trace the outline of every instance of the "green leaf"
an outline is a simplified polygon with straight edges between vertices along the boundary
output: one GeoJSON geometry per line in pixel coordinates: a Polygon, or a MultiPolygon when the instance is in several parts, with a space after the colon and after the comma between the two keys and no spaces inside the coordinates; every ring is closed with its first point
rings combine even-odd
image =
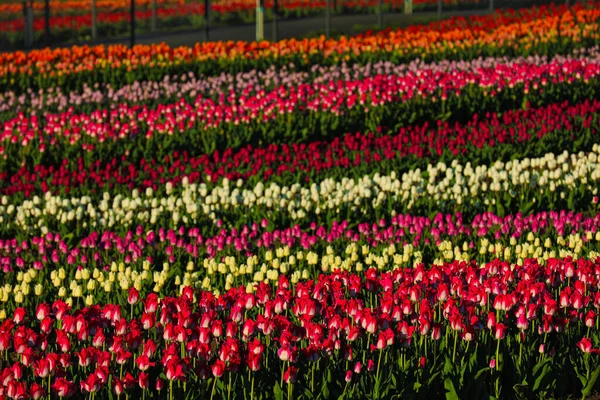
{"type": "Polygon", "coordinates": [[[595,386],[596,382],[600,376],[600,366],[598,366],[592,373],[590,377],[582,391],[582,396],[586,397],[591,393],[595,386]]]}
{"type": "Polygon", "coordinates": [[[535,379],[534,384],[532,389],[534,392],[539,389],[544,378],[550,371],[551,367],[550,363],[551,359],[547,359],[541,363],[537,364],[532,371],[535,379]]]}
{"type": "Polygon", "coordinates": [[[571,363],[576,374],[579,379],[584,387],[585,387],[586,383],[587,383],[587,379],[585,375],[581,373],[579,368],[576,362],[573,361],[573,357],[571,357],[571,363]]]}
{"type": "Polygon", "coordinates": [[[281,387],[280,386],[279,382],[276,381],[276,383],[274,389],[274,398],[277,400],[283,400],[283,392],[281,387]]]}
{"type": "Polygon", "coordinates": [[[459,396],[456,392],[454,385],[451,379],[447,377],[444,381],[444,386],[446,390],[446,400],[459,400],[459,396]]]}
{"type": "Polygon", "coordinates": [[[443,371],[445,376],[453,372],[455,368],[455,366],[450,358],[451,357],[446,356],[445,358],[444,369],[443,371]]]}
{"type": "Polygon", "coordinates": [[[513,389],[517,395],[521,398],[525,398],[528,385],[526,382],[525,383],[517,384],[516,383],[513,387],[513,389]]]}
{"type": "Polygon", "coordinates": [[[488,367],[487,367],[480,369],[476,374],[475,373],[474,380],[478,380],[482,375],[482,374],[486,373],[491,369],[488,367]]]}
{"type": "Polygon", "coordinates": [[[428,386],[432,385],[434,381],[436,381],[438,377],[441,373],[441,371],[439,371],[434,374],[428,379],[427,384],[428,386]]]}
{"type": "Polygon", "coordinates": [[[501,201],[497,201],[496,203],[497,209],[497,214],[499,217],[503,217],[505,214],[505,210],[503,206],[501,201]]]}

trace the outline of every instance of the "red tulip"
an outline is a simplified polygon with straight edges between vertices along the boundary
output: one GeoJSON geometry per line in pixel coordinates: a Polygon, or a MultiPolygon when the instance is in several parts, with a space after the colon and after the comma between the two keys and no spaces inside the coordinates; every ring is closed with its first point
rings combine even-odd
{"type": "Polygon", "coordinates": [[[360,374],[362,370],[362,364],[361,362],[357,362],[354,367],[354,373],[356,374],[360,374]]]}
{"type": "Polygon", "coordinates": [[[31,398],[35,400],[41,399],[44,395],[45,397],[46,392],[45,388],[40,385],[36,383],[32,383],[30,387],[30,390],[31,398]]]}
{"type": "Polygon", "coordinates": [[[372,359],[368,359],[370,360],[367,360],[367,370],[370,372],[374,372],[376,366],[373,360],[372,359]]]}
{"type": "Polygon", "coordinates": [[[18,308],[16,308],[14,312],[13,320],[15,324],[20,324],[24,321],[26,314],[26,312],[24,308],[20,307],[18,308]]]}
{"type": "Polygon", "coordinates": [[[506,331],[507,329],[506,325],[502,324],[503,323],[499,323],[495,325],[494,330],[494,334],[495,338],[499,340],[503,339],[506,335],[506,331]]]}
{"type": "Polygon", "coordinates": [[[155,315],[152,313],[148,313],[144,312],[142,315],[141,320],[141,324],[142,322],[143,329],[148,330],[153,328],[155,324],[155,315]]]}
{"type": "Polygon", "coordinates": [[[24,400],[28,398],[29,396],[27,392],[27,387],[25,382],[12,381],[8,383],[8,388],[7,392],[8,396],[12,399],[24,400]]]}
{"type": "Polygon", "coordinates": [[[112,385],[112,389],[114,393],[118,396],[120,396],[124,391],[124,387],[123,383],[119,378],[115,377],[113,377],[112,385]]]}
{"type": "Polygon", "coordinates": [[[353,371],[351,370],[347,370],[345,376],[345,381],[348,383],[352,381],[353,375],[353,371]]]}
{"type": "Polygon", "coordinates": [[[577,347],[582,351],[585,353],[589,353],[592,352],[593,346],[593,345],[590,339],[588,338],[583,338],[577,343],[577,347]]]}
{"type": "Polygon", "coordinates": [[[145,372],[140,372],[138,379],[138,383],[140,387],[140,388],[145,389],[149,388],[149,377],[147,373],[145,372]]]}
{"type": "Polygon", "coordinates": [[[128,298],[128,302],[130,305],[134,305],[139,301],[140,295],[138,291],[133,286],[129,289],[128,298]]]}
{"type": "Polygon", "coordinates": [[[75,387],[74,383],[63,378],[57,378],[52,387],[52,388],[58,396],[62,398],[65,397],[72,397],[75,392],[75,387]]]}
{"type": "Polygon", "coordinates": [[[248,360],[247,362],[248,366],[251,370],[255,372],[259,370],[260,368],[261,363],[262,359],[262,355],[260,354],[256,354],[251,352],[248,356],[248,360]]]}
{"type": "Polygon", "coordinates": [[[283,361],[287,361],[291,359],[292,357],[292,349],[288,346],[283,346],[279,348],[277,352],[279,359],[283,361]]]}
{"type": "Polygon", "coordinates": [[[37,308],[36,314],[36,318],[40,321],[44,320],[46,318],[50,315],[50,308],[47,304],[41,303],[37,308]]]}
{"type": "Polygon", "coordinates": [[[224,362],[220,360],[216,360],[214,364],[212,365],[211,370],[212,373],[214,377],[218,378],[222,376],[223,375],[225,371],[225,367],[226,367],[224,362]]]}
{"type": "Polygon", "coordinates": [[[595,324],[596,318],[596,313],[592,310],[591,310],[587,312],[585,316],[585,324],[588,328],[592,328],[595,324]]]}
{"type": "Polygon", "coordinates": [[[51,370],[49,361],[46,358],[42,358],[34,362],[34,375],[41,378],[45,378],[49,376],[52,370],[51,370]]]}
{"type": "Polygon", "coordinates": [[[298,371],[297,367],[291,366],[289,366],[284,373],[284,374],[283,378],[286,383],[292,384],[296,383],[297,379],[297,375],[298,371]]]}

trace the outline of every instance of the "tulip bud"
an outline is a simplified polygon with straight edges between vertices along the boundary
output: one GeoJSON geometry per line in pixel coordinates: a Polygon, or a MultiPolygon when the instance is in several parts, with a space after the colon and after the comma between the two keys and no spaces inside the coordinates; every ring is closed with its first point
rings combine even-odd
{"type": "Polygon", "coordinates": [[[345,381],[348,383],[352,381],[353,373],[351,370],[347,370],[345,377],[345,381]]]}
{"type": "Polygon", "coordinates": [[[140,296],[138,290],[134,288],[136,287],[131,287],[129,290],[128,298],[128,302],[131,306],[132,305],[136,304],[139,300],[140,296]]]}
{"type": "Polygon", "coordinates": [[[371,359],[370,358],[367,362],[367,369],[370,373],[371,372],[375,371],[375,364],[373,360],[371,359]]]}

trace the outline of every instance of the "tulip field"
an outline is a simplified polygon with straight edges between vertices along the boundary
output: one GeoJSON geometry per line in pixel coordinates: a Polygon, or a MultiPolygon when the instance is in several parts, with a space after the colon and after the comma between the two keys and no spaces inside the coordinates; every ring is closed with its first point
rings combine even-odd
{"type": "Polygon", "coordinates": [[[277,42],[210,42],[180,48],[158,45],[77,47],[0,53],[0,333],[0,398],[13,399],[472,399],[547,399],[596,398],[600,390],[600,0],[493,13],[335,39],[294,39],[277,42]]]}

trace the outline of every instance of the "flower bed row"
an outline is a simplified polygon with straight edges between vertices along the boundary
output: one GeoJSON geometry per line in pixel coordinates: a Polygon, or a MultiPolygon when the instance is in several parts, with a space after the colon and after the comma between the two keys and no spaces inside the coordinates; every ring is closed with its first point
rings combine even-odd
{"type": "Polygon", "coordinates": [[[196,76],[192,71],[180,76],[166,76],[160,81],[142,81],[120,87],[102,83],[84,84],[84,89],[65,92],[59,86],[37,91],[30,90],[20,95],[12,91],[0,93],[0,122],[15,117],[18,113],[29,114],[60,113],[71,109],[76,112],[89,113],[98,109],[115,109],[119,104],[136,105],[145,104],[155,109],[159,104],[173,103],[182,98],[191,103],[199,94],[206,98],[218,100],[220,95],[227,95],[232,91],[253,95],[263,91],[269,92],[281,86],[288,88],[310,83],[323,84],[332,81],[358,81],[368,77],[381,75],[410,76],[420,75],[424,71],[449,73],[460,71],[476,74],[479,69],[494,69],[498,64],[510,69],[511,65],[544,65],[553,62],[563,63],[573,60],[597,60],[600,56],[600,46],[587,49],[574,50],[572,54],[558,55],[550,59],[546,56],[487,58],[479,58],[468,61],[445,60],[437,62],[427,63],[420,60],[414,60],[409,63],[395,64],[388,61],[364,64],[314,65],[307,71],[298,71],[293,63],[279,68],[271,67],[264,71],[255,70],[234,74],[224,72],[216,76],[196,76]]]}
{"type": "Polygon", "coordinates": [[[199,74],[227,70],[231,72],[254,69],[264,69],[274,65],[280,66],[293,62],[298,66],[309,67],[314,64],[335,64],[344,59],[353,62],[366,62],[381,59],[400,63],[418,58],[425,59],[463,59],[481,56],[511,56],[535,54],[551,55],[566,53],[574,48],[591,47],[600,39],[596,20],[600,14],[595,1],[587,6],[577,5],[570,9],[563,7],[545,7],[523,10],[517,14],[502,13],[471,19],[466,23],[464,18],[438,22],[422,28],[383,32],[378,34],[328,40],[324,38],[280,41],[276,43],[234,42],[214,42],[198,44],[193,48],[181,47],[174,50],[165,45],[136,46],[132,49],[122,46],[75,47],[69,49],[32,51],[26,54],[20,52],[0,54],[0,92],[12,89],[20,93],[32,89],[61,86],[68,90],[78,89],[88,82],[103,82],[118,86],[136,81],[159,80],[168,75],[179,75],[192,71],[199,74]]]}
{"type": "Polygon", "coordinates": [[[593,390],[598,374],[598,313],[600,297],[596,283],[600,280],[598,261],[551,259],[542,264],[527,259],[522,266],[496,261],[480,266],[473,263],[455,262],[436,267],[379,272],[371,268],[363,276],[340,272],[293,284],[282,275],[274,287],[262,283],[249,291],[241,287],[216,296],[186,288],[179,297],[140,296],[136,289],[129,290],[128,307],[113,304],[72,307],[61,300],[41,304],[36,308],[19,308],[0,326],[2,393],[14,399],[29,396],[89,397],[127,394],[136,397],[174,397],[191,393],[206,397],[313,398],[314,394],[350,398],[381,398],[396,392],[403,396],[465,396],[506,398],[513,397],[562,396],[580,391],[585,396],[593,390]],[[553,384],[560,375],[561,385],[553,384]]]}
{"type": "Polygon", "coordinates": [[[240,179],[251,185],[261,181],[272,181],[287,185],[345,173],[349,168],[356,176],[369,174],[375,164],[381,174],[399,173],[418,167],[426,167],[427,163],[437,158],[450,163],[454,159],[464,162],[477,159],[480,164],[518,157],[537,157],[549,152],[591,150],[593,143],[598,141],[600,101],[585,102],[578,104],[561,103],[534,109],[511,111],[482,116],[475,116],[465,124],[451,124],[447,122],[402,128],[394,135],[382,135],[378,132],[364,134],[356,133],[334,138],[331,142],[317,141],[306,144],[272,145],[256,148],[249,146],[239,149],[230,148],[209,155],[193,156],[186,151],[169,153],[164,159],[146,159],[136,160],[130,155],[104,160],[100,154],[105,154],[103,144],[94,145],[83,142],[82,155],[76,158],[78,152],[74,149],[59,156],[65,157],[59,165],[49,164],[22,165],[16,172],[0,172],[0,193],[19,199],[47,193],[83,196],[108,190],[113,194],[127,194],[133,189],[159,191],[168,181],[177,187],[185,176],[189,183],[217,183],[224,178],[233,181],[240,179]]]}
{"type": "Polygon", "coordinates": [[[65,232],[0,241],[0,267],[3,273],[3,284],[0,288],[0,301],[6,309],[14,309],[35,292],[37,302],[63,298],[69,304],[76,302],[125,304],[126,291],[133,287],[143,293],[153,292],[163,295],[179,292],[186,286],[200,287],[204,290],[221,292],[237,285],[245,286],[276,281],[280,274],[288,274],[293,283],[337,270],[360,273],[372,267],[384,271],[417,267],[421,262],[438,265],[455,260],[483,264],[497,259],[522,265],[527,258],[535,258],[542,262],[555,257],[585,258],[594,260],[600,255],[600,220],[596,214],[590,217],[563,211],[538,212],[529,216],[515,215],[502,218],[489,213],[478,215],[470,221],[463,221],[462,215],[438,215],[434,218],[405,215],[397,215],[387,222],[383,220],[373,223],[353,221],[359,225],[353,229],[346,220],[328,227],[312,225],[310,229],[302,230],[299,226],[283,229],[271,229],[267,220],[238,229],[225,230],[190,228],[169,229],[157,228],[148,230],[140,226],[121,235],[110,231],[92,232],[80,240],[65,232]]]}
{"type": "Polygon", "coordinates": [[[160,105],[154,110],[146,106],[121,104],[117,108],[98,110],[85,114],[69,111],[59,114],[34,115],[26,116],[22,114],[6,122],[0,135],[0,153],[15,155],[2,163],[5,171],[15,171],[23,161],[34,165],[59,153],[68,158],[79,157],[69,153],[70,145],[86,137],[92,145],[103,142],[102,150],[111,155],[130,154],[136,160],[150,154],[161,159],[174,150],[191,149],[210,155],[215,149],[236,148],[249,144],[293,143],[331,137],[341,133],[366,130],[376,131],[382,125],[395,130],[412,123],[425,120],[434,121],[440,119],[466,120],[476,113],[505,111],[516,107],[537,106],[568,100],[573,101],[596,98],[600,89],[600,60],[583,58],[574,60],[556,60],[540,65],[524,64],[498,65],[491,69],[480,68],[477,72],[456,71],[448,72],[426,70],[421,73],[402,76],[380,75],[357,80],[279,87],[269,92],[259,90],[256,94],[235,93],[221,94],[217,101],[199,95],[192,104],[183,98],[176,103],[160,105]],[[51,152],[44,152],[48,146],[58,146],[51,152]]]}
{"type": "Polygon", "coordinates": [[[230,183],[226,178],[219,185],[190,184],[186,178],[178,188],[167,182],[163,194],[156,194],[149,188],[142,194],[135,188],[129,196],[115,195],[104,192],[101,199],[89,196],[75,197],[54,196],[48,192],[42,198],[35,196],[30,200],[16,202],[3,195],[0,207],[1,232],[6,235],[20,232],[35,233],[67,229],[77,236],[91,229],[126,229],[131,226],[142,225],[177,226],[181,224],[212,224],[222,220],[233,227],[265,218],[273,221],[279,227],[288,225],[295,221],[305,224],[311,221],[330,224],[334,219],[346,219],[359,212],[366,218],[376,220],[392,212],[417,212],[431,215],[435,212],[461,212],[470,214],[493,210],[502,215],[508,212],[528,212],[534,209],[557,209],[588,210],[595,207],[594,198],[598,192],[600,146],[594,144],[591,152],[574,154],[565,152],[557,156],[551,153],[539,158],[529,158],[504,162],[498,161],[490,165],[463,165],[455,161],[448,165],[444,163],[429,164],[425,170],[418,169],[409,171],[399,176],[393,171],[388,175],[375,174],[354,179],[348,176],[327,179],[307,185],[295,184],[288,186],[260,182],[254,186],[244,186],[242,179],[230,183]]]}

